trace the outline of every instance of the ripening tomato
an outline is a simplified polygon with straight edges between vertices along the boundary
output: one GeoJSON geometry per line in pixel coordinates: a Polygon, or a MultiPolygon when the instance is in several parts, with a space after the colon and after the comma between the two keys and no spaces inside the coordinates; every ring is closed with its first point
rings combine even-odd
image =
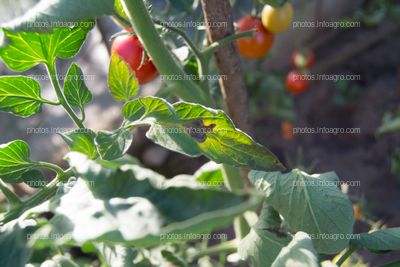
{"type": "Polygon", "coordinates": [[[292,71],[288,73],[286,80],[286,85],[289,91],[294,94],[299,94],[304,92],[307,90],[309,83],[306,76],[302,73],[298,71],[292,71]]]}
{"type": "Polygon", "coordinates": [[[294,127],[292,123],[289,121],[283,121],[281,124],[281,130],[283,139],[287,141],[293,140],[294,137],[293,132],[294,127]]]}
{"type": "Polygon", "coordinates": [[[274,39],[274,35],[265,29],[262,25],[261,20],[250,16],[247,16],[237,21],[238,32],[242,32],[251,30],[256,29],[256,33],[254,37],[249,37],[241,38],[237,40],[237,44],[240,54],[245,57],[250,58],[260,58],[264,56],[272,47],[274,39]]]}
{"type": "Polygon", "coordinates": [[[291,3],[287,2],[281,7],[277,8],[270,5],[265,5],[262,12],[262,22],[264,27],[273,33],[277,33],[282,32],[288,29],[293,19],[293,8],[291,3]]]}
{"type": "Polygon", "coordinates": [[[112,53],[116,53],[128,63],[133,71],[134,71],[139,82],[139,84],[144,84],[153,80],[158,76],[158,72],[150,58],[148,56],[142,64],[144,49],[138,38],[136,36],[127,34],[128,35],[122,35],[115,38],[112,45],[112,53]]]}
{"type": "Polygon", "coordinates": [[[354,216],[355,220],[360,220],[362,218],[362,214],[361,212],[360,205],[358,203],[354,203],[356,204],[353,204],[354,216]]]}
{"type": "Polygon", "coordinates": [[[314,53],[310,50],[306,50],[308,51],[295,51],[292,55],[292,64],[295,68],[304,69],[302,68],[307,68],[309,69],[314,65],[315,61],[315,57],[314,53]]]}

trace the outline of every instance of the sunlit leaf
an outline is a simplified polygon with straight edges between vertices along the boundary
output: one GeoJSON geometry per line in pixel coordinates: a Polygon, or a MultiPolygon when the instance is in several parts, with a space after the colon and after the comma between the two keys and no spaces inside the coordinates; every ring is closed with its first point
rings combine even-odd
{"type": "Polygon", "coordinates": [[[223,111],[210,109],[198,104],[179,102],[172,105],[162,99],[153,97],[146,97],[133,100],[124,106],[123,111],[125,118],[131,122],[131,125],[149,124],[151,126],[146,136],[156,143],[167,148],[193,157],[203,155],[218,163],[222,163],[242,167],[247,167],[262,170],[279,170],[284,169],[282,165],[274,155],[265,147],[257,143],[245,133],[235,127],[231,120],[223,111]]]}
{"type": "Polygon", "coordinates": [[[48,102],[40,96],[41,89],[39,83],[33,79],[27,77],[19,76],[4,76],[0,78],[0,110],[3,111],[8,112],[21,117],[28,117],[37,113],[41,111],[43,103],[48,102]]]}
{"type": "Polygon", "coordinates": [[[107,160],[112,160],[120,158],[128,151],[133,139],[133,134],[131,130],[127,129],[121,128],[111,132],[107,131],[100,131],[97,133],[96,142],[98,149],[102,159],[107,160]]]}
{"type": "Polygon", "coordinates": [[[21,175],[26,172],[32,169],[36,165],[30,159],[30,150],[28,145],[25,141],[17,140],[0,146],[0,178],[7,182],[14,183],[18,183],[22,181],[21,175]]]}
{"type": "Polygon", "coordinates": [[[81,47],[86,38],[87,34],[93,26],[93,24],[89,27],[61,28],[56,28],[50,33],[22,32],[15,32],[5,29],[3,29],[6,39],[0,48],[0,56],[6,65],[11,69],[15,71],[25,71],[40,63],[44,63],[52,65],[56,58],[62,58],[66,59],[75,56],[81,47]]]}
{"type": "Polygon", "coordinates": [[[126,102],[130,100],[139,93],[139,83],[136,78],[135,74],[130,68],[125,61],[116,54],[113,54],[111,58],[111,62],[110,64],[108,80],[112,96],[118,101],[126,102]]]}
{"type": "Polygon", "coordinates": [[[77,64],[73,63],[68,71],[64,85],[64,90],[65,96],[69,104],[76,107],[79,107],[80,110],[83,111],[84,105],[91,101],[92,95],[85,83],[85,78],[82,71],[77,64]]]}
{"type": "Polygon", "coordinates": [[[93,132],[89,130],[84,130],[78,129],[80,130],[74,130],[66,133],[60,134],[69,147],[71,151],[81,152],[82,153],[88,156],[89,158],[94,159],[98,157],[98,154],[95,143],[96,134],[93,132]]]}

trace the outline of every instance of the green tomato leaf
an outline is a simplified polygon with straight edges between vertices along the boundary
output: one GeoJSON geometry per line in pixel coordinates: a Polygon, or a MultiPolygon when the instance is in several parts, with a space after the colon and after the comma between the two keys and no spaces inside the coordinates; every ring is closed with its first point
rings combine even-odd
{"type": "Polygon", "coordinates": [[[122,4],[120,0],[115,0],[114,7],[117,14],[122,18],[127,21],[129,21],[129,18],[124,9],[122,4]]]}
{"type": "Polygon", "coordinates": [[[194,157],[204,155],[218,163],[222,163],[240,167],[248,167],[260,170],[280,170],[284,169],[282,165],[275,156],[265,147],[257,143],[245,133],[235,127],[233,123],[230,119],[223,111],[210,109],[198,104],[179,102],[172,105],[162,99],[153,97],[138,98],[128,103],[123,107],[123,113],[125,117],[132,125],[149,124],[151,127],[147,133],[147,137],[156,143],[169,149],[175,151],[194,157]]]}
{"type": "Polygon", "coordinates": [[[114,53],[111,58],[108,80],[110,89],[112,95],[117,101],[121,101],[126,102],[130,100],[138,94],[139,90],[139,83],[136,78],[135,74],[124,60],[116,54],[114,53]]]}
{"type": "Polygon", "coordinates": [[[9,267],[19,266],[23,266],[27,263],[30,258],[32,252],[31,251],[27,244],[28,239],[34,231],[36,227],[22,222],[13,221],[7,224],[6,224],[0,228],[0,266],[9,267]]]}
{"type": "Polygon", "coordinates": [[[291,235],[280,230],[281,221],[278,213],[265,203],[264,204],[259,219],[250,232],[240,243],[238,251],[241,258],[255,267],[271,266],[274,260],[275,260],[282,248],[289,244],[292,239],[291,235]]]}
{"type": "Polygon", "coordinates": [[[84,80],[84,76],[82,71],[77,64],[73,63],[68,71],[64,85],[64,90],[65,96],[69,104],[73,106],[78,107],[83,113],[84,105],[91,101],[92,97],[91,93],[87,87],[84,80]]]}
{"type": "Polygon", "coordinates": [[[245,236],[241,241],[239,247],[238,252],[242,259],[251,264],[251,266],[258,267],[270,266],[276,258],[281,250],[292,240],[291,236],[287,235],[282,235],[278,234],[266,229],[255,229],[253,228],[248,235],[245,236]]]}
{"type": "Polygon", "coordinates": [[[42,98],[40,95],[41,88],[39,83],[33,79],[27,77],[19,76],[4,76],[0,78],[0,110],[22,117],[28,117],[33,115],[41,111],[43,103],[47,103],[48,101],[42,98]]]}
{"type": "Polygon", "coordinates": [[[152,171],[136,165],[122,165],[118,168],[110,167],[103,161],[92,161],[82,154],[73,151],[66,157],[76,175],[80,178],[72,189],[60,199],[60,205],[55,208],[55,213],[66,217],[74,225],[72,233],[73,239],[80,243],[90,240],[101,242],[115,242],[142,247],[146,247],[169,242],[178,242],[188,238],[185,234],[209,233],[213,230],[231,223],[234,218],[248,209],[257,206],[261,199],[253,197],[245,201],[242,195],[206,188],[197,188],[175,185],[168,185],[166,179],[160,175],[152,171]],[[89,225],[96,225],[96,227],[86,227],[89,225]]]}
{"type": "Polygon", "coordinates": [[[389,133],[395,133],[400,131],[400,117],[394,117],[396,118],[392,118],[384,122],[384,124],[380,127],[378,128],[377,133],[379,135],[381,135],[389,133]]]}
{"type": "Polygon", "coordinates": [[[47,267],[79,267],[79,265],[71,260],[71,259],[65,256],[61,255],[56,255],[52,257],[52,259],[44,261],[40,266],[47,267]]]}
{"type": "Polygon", "coordinates": [[[302,232],[297,232],[293,239],[286,247],[282,248],[280,252],[275,260],[270,267],[294,266],[298,267],[318,267],[320,266],[318,258],[311,239],[306,233],[302,232]]]}
{"type": "Polygon", "coordinates": [[[93,26],[89,23],[90,27],[60,28],[56,28],[50,33],[22,32],[15,32],[5,29],[3,29],[6,40],[0,48],[0,56],[6,65],[11,69],[15,71],[25,71],[40,63],[44,63],[52,66],[56,58],[68,59],[76,55],[86,38],[87,34],[93,26]]]}
{"type": "Polygon", "coordinates": [[[333,254],[339,252],[348,246],[350,235],[353,229],[354,217],[352,205],[347,196],[338,189],[338,178],[334,172],[310,175],[304,172],[298,170],[294,170],[286,175],[279,172],[271,172],[251,171],[249,175],[250,180],[258,190],[265,192],[267,203],[281,214],[284,218],[289,228],[294,232],[303,231],[309,234],[313,238],[314,245],[318,252],[328,254],[333,254]]]}
{"type": "Polygon", "coordinates": [[[380,230],[376,230],[368,233],[364,233],[359,236],[359,238],[355,238],[351,240],[352,244],[357,246],[366,248],[371,251],[374,252],[391,251],[400,250],[400,226],[395,228],[389,228],[380,230]]]}
{"type": "Polygon", "coordinates": [[[87,19],[93,19],[105,15],[112,15],[115,13],[113,0],[96,0],[94,5],[93,0],[76,0],[72,1],[68,0],[53,0],[51,1],[43,0],[32,8],[28,14],[2,25],[3,27],[20,31],[29,31],[42,32],[54,28],[76,26],[76,23],[82,23],[85,27],[87,19]]]}
{"type": "Polygon", "coordinates": [[[59,135],[62,137],[69,147],[71,151],[79,152],[84,154],[88,156],[90,159],[94,159],[98,157],[98,154],[95,143],[96,134],[92,131],[90,130],[86,130],[82,131],[80,128],[79,130],[75,130],[59,135]]]}
{"type": "Polygon", "coordinates": [[[162,257],[171,265],[175,266],[176,267],[187,267],[188,265],[184,260],[174,253],[170,251],[166,250],[162,250],[161,253],[162,257]]]}
{"type": "Polygon", "coordinates": [[[223,176],[222,172],[221,165],[216,163],[212,161],[210,161],[202,166],[194,175],[199,183],[212,187],[218,187],[224,184],[223,176]]]}
{"type": "Polygon", "coordinates": [[[26,172],[32,169],[36,164],[29,159],[30,155],[30,150],[28,145],[25,141],[17,140],[0,146],[0,178],[7,182],[12,183],[18,183],[22,180],[21,176],[26,172]]]}
{"type": "Polygon", "coordinates": [[[128,129],[121,128],[112,132],[106,131],[100,131],[97,133],[96,142],[101,158],[105,160],[112,160],[120,158],[127,152],[131,145],[133,139],[133,135],[132,130],[128,129]]]}
{"type": "Polygon", "coordinates": [[[41,188],[45,186],[46,185],[46,181],[44,175],[41,171],[37,170],[32,170],[25,172],[22,176],[22,181],[23,179],[24,183],[33,188],[41,188]]]}
{"type": "Polygon", "coordinates": [[[138,255],[138,251],[132,248],[126,247],[120,245],[116,245],[101,243],[97,243],[93,244],[95,245],[98,251],[104,258],[108,264],[108,266],[119,267],[131,267],[138,266],[133,263],[135,259],[138,255]]]}

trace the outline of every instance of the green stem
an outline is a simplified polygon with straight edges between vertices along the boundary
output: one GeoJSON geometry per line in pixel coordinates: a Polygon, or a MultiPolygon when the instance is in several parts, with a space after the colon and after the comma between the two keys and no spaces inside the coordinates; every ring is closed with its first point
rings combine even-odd
{"type": "MultiPolygon", "coordinates": [[[[208,62],[204,56],[202,52],[191,39],[189,35],[183,30],[180,29],[176,27],[170,26],[166,23],[164,23],[160,21],[154,20],[154,23],[163,27],[169,30],[178,34],[183,39],[195,56],[197,60],[197,63],[199,67],[199,75],[200,77],[204,77],[204,75],[208,74],[208,62]]],[[[208,91],[209,89],[206,80],[201,80],[202,82],[201,83],[203,90],[208,91]]]]}
{"type": "Polygon", "coordinates": [[[336,263],[336,265],[340,267],[352,254],[356,249],[356,247],[350,246],[346,251],[339,259],[336,263]]]}
{"type": "MultiPolygon", "coordinates": [[[[243,191],[244,185],[241,174],[239,169],[231,166],[225,165],[223,165],[222,170],[222,172],[225,184],[230,191],[243,191]]],[[[246,236],[249,232],[250,228],[245,219],[243,216],[240,216],[234,219],[234,227],[235,235],[238,240],[240,240],[246,236]]]]}
{"type": "Polygon", "coordinates": [[[46,64],[47,70],[52,84],[58,98],[59,103],[63,106],[65,110],[78,127],[83,129],[85,128],[82,122],[81,121],[74,112],[68,103],[60,87],[57,77],[56,67],[55,64],[51,65],[50,64],[46,64]]]}
{"type": "Polygon", "coordinates": [[[170,52],[164,44],[155,27],[148,11],[142,0],[121,0],[122,3],[132,25],[133,30],[140,38],[146,50],[151,57],[153,62],[161,74],[166,77],[169,82],[176,85],[176,94],[185,101],[195,102],[203,104],[207,104],[210,103],[210,96],[205,92],[193,81],[185,78],[187,77],[183,70],[174,59],[170,52]]]}
{"type": "Polygon", "coordinates": [[[226,37],[218,41],[213,43],[208,47],[202,51],[203,54],[206,58],[207,59],[211,57],[218,49],[229,43],[241,38],[250,37],[255,36],[253,35],[257,32],[254,30],[249,30],[251,31],[246,31],[234,34],[226,37]]]}
{"type": "Polygon", "coordinates": [[[64,170],[58,166],[54,164],[46,162],[39,162],[38,161],[37,166],[49,169],[53,171],[58,175],[60,175],[60,176],[64,174],[64,170]]]}
{"type": "Polygon", "coordinates": [[[200,58],[204,57],[203,56],[200,50],[201,49],[198,49],[194,42],[193,42],[189,36],[185,31],[178,28],[177,27],[169,26],[168,23],[164,23],[160,21],[156,20],[153,20],[155,24],[159,25],[171,31],[176,33],[181,36],[186,43],[192,51],[196,57],[200,58]]]}
{"type": "Polygon", "coordinates": [[[233,253],[237,251],[238,247],[238,242],[236,239],[228,241],[207,248],[199,251],[192,255],[193,260],[204,256],[213,255],[217,255],[221,253],[233,253]]]}
{"type": "Polygon", "coordinates": [[[16,207],[12,209],[6,213],[0,216],[0,225],[3,225],[21,216],[24,212],[41,204],[45,201],[57,193],[58,187],[58,183],[66,180],[73,175],[71,168],[62,173],[57,175],[55,179],[52,180],[49,184],[44,187],[36,194],[32,197],[26,201],[22,202],[22,205],[16,207]]]}
{"type": "Polygon", "coordinates": [[[49,100],[43,99],[41,99],[41,103],[42,101],[43,103],[55,106],[58,106],[62,104],[58,101],[59,102],[54,102],[49,100]]]}
{"type": "Polygon", "coordinates": [[[20,206],[22,203],[22,202],[16,194],[11,190],[9,188],[1,179],[0,182],[0,190],[4,195],[5,196],[12,207],[16,206],[20,206]]]}

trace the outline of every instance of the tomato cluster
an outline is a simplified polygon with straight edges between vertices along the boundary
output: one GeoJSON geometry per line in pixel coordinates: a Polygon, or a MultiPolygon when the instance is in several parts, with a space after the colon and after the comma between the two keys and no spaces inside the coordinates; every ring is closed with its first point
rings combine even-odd
{"type": "Polygon", "coordinates": [[[143,47],[138,38],[134,35],[128,32],[115,38],[112,45],[112,53],[116,53],[128,63],[133,72],[135,72],[137,78],[140,84],[144,84],[149,82],[153,80],[158,76],[158,72],[151,59],[146,55],[143,47]]]}
{"type": "Polygon", "coordinates": [[[265,5],[261,15],[261,19],[255,17],[249,16],[244,17],[237,21],[238,33],[248,31],[253,29],[256,30],[256,34],[252,37],[241,38],[237,40],[237,45],[241,55],[247,58],[257,59],[262,57],[267,54],[272,47],[275,38],[274,34],[287,30],[291,23],[293,18],[293,7],[288,1],[281,7],[274,7],[270,5],[265,5]]]}
{"type": "Polygon", "coordinates": [[[306,74],[308,73],[310,68],[314,65],[315,61],[315,57],[313,52],[309,50],[305,51],[295,51],[292,55],[292,66],[297,69],[288,73],[286,80],[286,85],[289,91],[294,94],[298,94],[302,93],[306,91],[309,85],[306,74]]]}

